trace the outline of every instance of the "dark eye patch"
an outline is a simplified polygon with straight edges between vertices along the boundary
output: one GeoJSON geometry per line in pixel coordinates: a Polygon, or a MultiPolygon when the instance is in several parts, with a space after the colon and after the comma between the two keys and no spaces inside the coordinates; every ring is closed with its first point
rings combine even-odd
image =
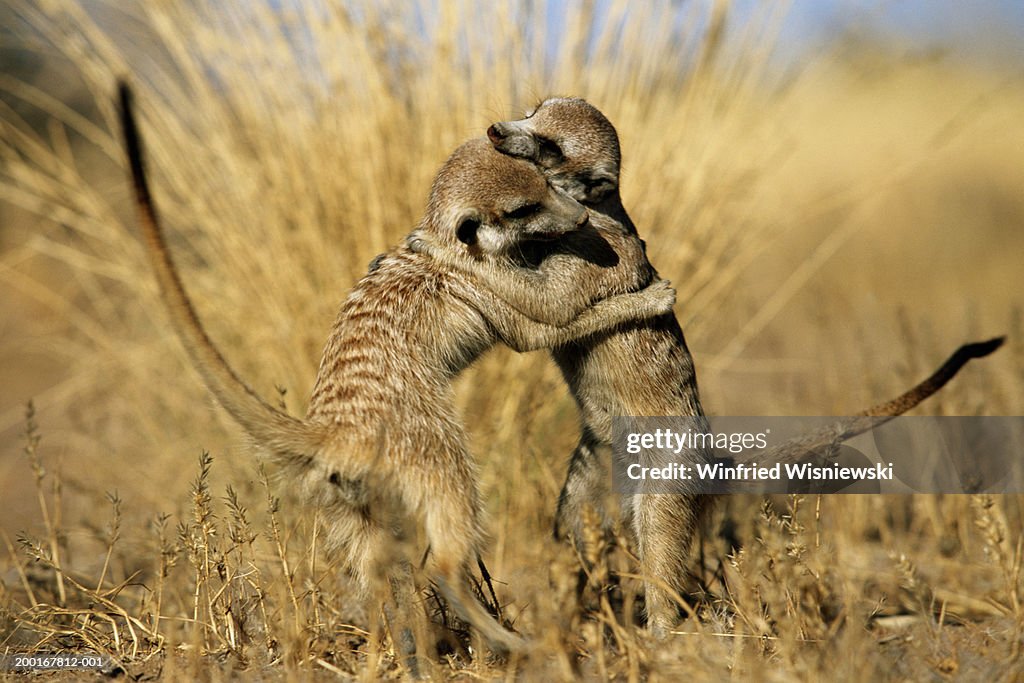
{"type": "Polygon", "coordinates": [[[517,219],[524,218],[535,213],[540,209],[540,205],[536,203],[529,203],[531,204],[526,204],[506,213],[506,216],[510,218],[517,219]]]}
{"type": "Polygon", "coordinates": [[[552,165],[560,163],[564,161],[565,157],[561,148],[555,141],[541,136],[536,136],[536,140],[538,145],[538,160],[545,165],[552,165]]]}
{"type": "Polygon", "coordinates": [[[602,198],[617,187],[617,180],[614,175],[603,171],[590,171],[580,175],[580,180],[584,185],[589,200],[596,201],[602,198]]]}

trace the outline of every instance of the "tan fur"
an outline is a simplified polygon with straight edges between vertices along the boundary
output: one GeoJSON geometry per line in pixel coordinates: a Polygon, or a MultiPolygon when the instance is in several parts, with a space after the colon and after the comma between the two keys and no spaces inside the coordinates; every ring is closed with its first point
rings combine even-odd
{"type": "MultiPolygon", "coordinates": [[[[549,325],[523,316],[466,273],[456,272],[403,246],[382,255],[344,301],[327,343],[305,419],[292,418],[263,401],[231,370],[203,330],[170,259],[146,180],[127,87],[121,86],[122,121],[146,245],[174,326],[212,393],[255,441],[285,465],[311,498],[324,508],[334,546],[342,547],[353,572],[367,591],[374,577],[389,576],[396,601],[411,596],[411,565],[400,544],[409,520],[422,525],[431,550],[431,575],[455,610],[501,652],[523,648],[523,640],[502,628],[468,593],[464,574],[482,544],[481,509],[476,472],[454,404],[451,379],[498,340],[520,351],[552,346],[671,309],[675,293],[664,283],[597,302],[568,303],[573,313],[563,326],[549,325]]],[[[513,231],[547,238],[572,232],[586,225],[588,213],[577,203],[554,192],[531,164],[502,155],[482,139],[456,149],[439,173],[419,232],[441,241],[456,235],[469,215],[498,240],[513,231]],[[515,213],[522,204],[537,205],[527,217],[515,213]]]]}
{"type": "MultiPolygon", "coordinates": [[[[591,221],[615,256],[595,251],[594,241],[582,242],[577,234],[565,237],[557,247],[541,249],[533,265],[539,274],[508,269],[508,259],[497,259],[479,270],[497,294],[523,290],[521,279],[569,280],[583,283],[584,291],[593,296],[606,295],[609,284],[635,283],[657,276],[619,196],[620,151],[617,133],[606,117],[589,103],[577,98],[552,98],[544,101],[523,120],[495,123],[487,131],[494,146],[508,154],[535,162],[552,184],[589,207],[591,221]]],[[[602,513],[605,526],[613,522],[605,508],[611,443],[611,418],[616,415],[653,416],[673,415],[703,418],[693,362],[675,316],[668,314],[555,349],[552,353],[579,404],[583,426],[581,440],[571,458],[568,475],[557,504],[556,535],[580,538],[584,508],[590,505],[602,513]]],[[[644,574],[653,579],[645,584],[648,625],[658,633],[674,625],[687,567],[687,551],[698,519],[707,507],[710,497],[680,494],[632,496],[623,507],[629,516],[644,574]]],[[[879,423],[877,416],[899,415],[939,389],[970,359],[991,352],[1000,342],[964,347],[933,376],[899,398],[825,430],[777,447],[776,457],[800,457],[810,446],[848,438],[879,423]]],[[[680,455],[696,461],[708,454],[697,451],[680,455]]]]}
{"type": "MultiPolygon", "coordinates": [[[[675,315],[666,314],[611,333],[557,348],[552,353],[581,409],[582,437],[571,458],[567,478],[559,498],[555,535],[579,538],[584,506],[592,506],[603,513],[606,526],[611,524],[603,502],[608,498],[612,416],[621,415],[648,416],[676,415],[703,419],[694,363],[675,315]]],[[[544,101],[523,120],[494,123],[487,132],[493,144],[504,152],[532,160],[542,169],[552,184],[587,205],[594,223],[615,225],[629,249],[620,251],[622,270],[656,274],[619,196],[620,151],[617,133],[606,117],[590,104],[578,98],[552,98],[544,101]]],[[[622,506],[632,529],[643,574],[652,579],[645,581],[645,602],[649,628],[660,634],[677,622],[677,596],[683,595],[689,545],[708,498],[682,494],[676,495],[638,495],[629,497],[622,506]]],[[[693,461],[705,458],[708,454],[697,450],[679,456],[693,461]]]]}

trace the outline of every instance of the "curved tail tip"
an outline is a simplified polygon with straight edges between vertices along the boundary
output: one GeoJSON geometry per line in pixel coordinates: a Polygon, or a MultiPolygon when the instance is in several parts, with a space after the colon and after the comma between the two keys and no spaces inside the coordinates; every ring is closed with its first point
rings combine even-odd
{"type": "Polygon", "coordinates": [[[133,106],[133,97],[131,88],[126,80],[119,79],[117,83],[119,110],[119,116],[122,129],[123,140],[126,146],[129,157],[134,166],[135,157],[139,156],[140,152],[139,136],[134,119],[133,106]]]}
{"type": "Polygon", "coordinates": [[[987,356],[1002,346],[1006,340],[1005,335],[982,342],[978,342],[966,345],[962,347],[962,351],[972,358],[979,358],[987,356]]]}
{"type": "Polygon", "coordinates": [[[119,112],[122,124],[122,127],[130,127],[134,130],[134,124],[132,120],[134,106],[132,89],[127,79],[123,78],[119,78],[116,82],[117,86],[117,95],[119,107],[119,112]]]}

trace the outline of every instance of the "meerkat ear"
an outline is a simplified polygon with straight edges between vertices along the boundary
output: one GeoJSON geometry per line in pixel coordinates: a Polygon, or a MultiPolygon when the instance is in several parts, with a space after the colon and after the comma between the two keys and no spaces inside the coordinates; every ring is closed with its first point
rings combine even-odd
{"type": "Polygon", "coordinates": [[[618,185],[618,178],[616,173],[604,167],[597,167],[587,177],[582,179],[585,187],[584,193],[587,201],[594,203],[598,202],[604,199],[608,194],[616,189],[618,185]]]}
{"type": "Polygon", "coordinates": [[[478,238],[477,234],[481,224],[481,220],[474,214],[470,213],[461,215],[458,220],[455,232],[457,239],[468,246],[473,246],[477,244],[478,238]]]}
{"type": "Polygon", "coordinates": [[[559,144],[555,141],[538,135],[533,135],[532,140],[535,146],[535,152],[533,157],[533,161],[542,167],[550,169],[563,164],[566,160],[564,153],[559,144]]]}
{"type": "Polygon", "coordinates": [[[551,175],[549,179],[552,185],[577,201],[586,204],[596,204],[603,200],[618,187],[618,179],[616,174],[608,171],[601,167],[579,171],[568,170],[551,175]]]}

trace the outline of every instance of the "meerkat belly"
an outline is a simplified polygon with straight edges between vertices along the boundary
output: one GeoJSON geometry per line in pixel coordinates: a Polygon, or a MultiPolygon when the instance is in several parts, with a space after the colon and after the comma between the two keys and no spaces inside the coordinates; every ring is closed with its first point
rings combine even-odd
{"type": "Polygon", "coordinates": [[[591,343],[556,352],[556,359],[580,408],[583,421],[603,440],[610,441],[612,418],[616,416],[693,416],[702,414],[692,360],[673,315],[663,317],[596,339],[591,343]]]}
{"type": "Polygon", "coordinates": [[[438,432],[456,423],[450,385],[453,377],[493,343],[492,331],[478,314],[450,294],[445,279],[424,265],[425,260],[401,252],[388,256],[354,288],[342,306],[324,351],[308,411],[308,418],[368,433],[385,429],[415,431],[423,424],[438,432]]]}

